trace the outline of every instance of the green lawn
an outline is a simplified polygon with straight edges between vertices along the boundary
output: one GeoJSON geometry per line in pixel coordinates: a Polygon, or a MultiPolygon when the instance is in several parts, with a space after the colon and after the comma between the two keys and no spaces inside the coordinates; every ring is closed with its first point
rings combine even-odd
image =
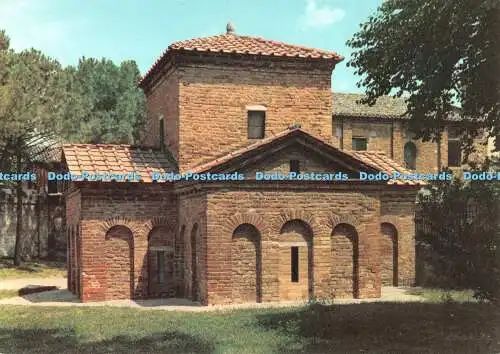
{"type": "Polygon", "coordinates": [[[486,303],[448,303],[370,303],[324,307],[319,305],[292,309],[261,309],[198,313],[194,312],[173,312],[103,307],[79,307],[63,308],[0,306],[0,353],[264,353],[476,353],[500,353],[499,323],[500,317],[493,305],[486,303]]]}
{"type": "Polygon", "coordinates": [[[29,278],[34,277],[57,277],[66,276],[66,269],[64,263],[58,262],[42,261],[24,262],[18,267],[14,266],[11,259],[0,258],[0,281],[4,279],[29,278]]]}

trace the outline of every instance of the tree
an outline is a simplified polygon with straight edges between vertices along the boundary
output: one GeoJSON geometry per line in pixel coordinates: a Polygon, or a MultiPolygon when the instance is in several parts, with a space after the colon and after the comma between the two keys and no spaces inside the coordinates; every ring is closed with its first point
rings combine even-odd
{"type": "Polygon", "coordinates": [[[64,133],[68,141],[83,143],[134,143],[138,141],[138,133],[146,118],[146,102],[144,94],[136,85],[140,73],[136,63],[132,61],[124,61],[118,66],[109,60],[103,59],[99,61],[92,58],[82,58],[76,67],[67,67],[65,71],[70,80],[68,90],[71,97],[66,108],[66,113],[64,133]]]}
{"type": "MultiPolygon", "coordinates": [[[[33,49],[17,52],[9,48],[10,40],[4,30],[0,32],[0,170],[20,172],[27,169],[38,159],[39,149],[34,149],[35,145],[43,145],[43,149],[51,149],[62,142],[93,143],[133,143],[138,141],[138,134],[147,117],[144,93],[135,86],[140,74],[135,61],[126,61],[117,66],[112,61],[81,58],[77,67],[62,68],[58,62],[33,49]]],[[[3,183],[3,187],[15,188],[17,200],[17,218],[14,263],[18,265],[21,259],[21,243],[23,210],[22,205],[23,195],[22,180],[11,183],[3,183]]]]}
{"type": "MultiPolygon", "coordinates": [[[[45,56],[40,52],[34,49],[27,50],[17,53],[8,47],[9,40],[4,31],[0,31],[0,143],[3,149],[0,158],[0,168],[5,171],[11,170],[20,173],[29,166],[32,158],[30,146],[34,136],[48,137],[60,131],[62,127],[62,108],[66,99],[66,92],[65,88],[67,80],[58,62],[45,56]]],[[[23,193],[22,188],[22,181],[18,180],[15,184],[17,203],[17,213],[16,238],[14,256],[14,264],[19,265],[21,260],[22,210],[23,193]]]]}
{"type": "Polygon", "coordinates": [[[434,281],[424,285],[469,288],[474,289],[476,297],[486,298],[495,302],[500,302],[500,185],[494,181],[465,181],[458,179],[434,182],[424,188],[425,192],[419,195],[419,219],[424,223],[415,236],[420,250],[426,250],[427,258],[426,262],[433,268],[434,281]]]}
{"type": "MultiPolygon", "coordinates": [[[[378,97],[394,92],[398,96],[409,94],[408,102],[409,128],[424,140],[437,138],[443,128],[443,119],[456,111],[455,105],[460,106],[463,115],[476,122],[480,121],[492,136],[500,135],[500,51],[500,1],[494,0],[386,0],[353,37],[347,44],[355,50],[348,66],[355,68],[355,72],[363,77],[358,83],[358,87],[365,86],[367,97],[362,103],[374,104],[378,97]]],[[[472,137],[478,133],[477,128],[464,132],[469,135],[466,144],[470,146],[472,137]]]]}

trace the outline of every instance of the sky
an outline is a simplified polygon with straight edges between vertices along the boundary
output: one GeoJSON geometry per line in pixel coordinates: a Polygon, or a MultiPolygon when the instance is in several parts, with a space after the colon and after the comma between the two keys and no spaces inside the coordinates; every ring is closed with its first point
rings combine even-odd
{"type": "Polygon", "coordinates": [[[332,89],[338,92],[363,92],[363,88],[357,88],[356,83],[359,79],[350,68],[346,67],[351,51],[345,44],[384,0],[83,0],[0,0],[0,29],[5,29],[11,40],[11,47],[17,50],[33,47],[58,60],[64,65],[76,65],[80,57],[108,58],[118,63],[124,60],[135,60],[143,75],[168,45],[176,41],[225,33],[227,21],[231,21],[234,25],[236,34],[255,36],[311,47],[334,51],[347,58],[333,70],[332,89]]]}

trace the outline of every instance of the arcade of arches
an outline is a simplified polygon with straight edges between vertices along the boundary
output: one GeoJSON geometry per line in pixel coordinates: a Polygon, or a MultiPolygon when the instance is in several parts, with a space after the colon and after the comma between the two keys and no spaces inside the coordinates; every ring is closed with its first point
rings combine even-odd
{"type": "MultiPolygon", "coordinates": [[[[104,257],[104,279],[100,287],[104,289],[101,296],[84,300],[98,300],[142,298],[182,297],[205,304],[308,300],[314,297],[354,298],[380,296],[380,286],[392,286],[411,281],[411,273],[400,271],[401,258],[398,251],[405,242],[399,242],[398,237],[401,233],[396,226],[388,222],[379,223],[378,228],[368,230],[366,226],[349,224],[349,220],[341,220],[327,227],[319,227],[297,216],[268,227],[247,218],[236,225],[220,229],[216,236],[225,239],[211,255],[206,235],[206,220],[198,220],[188,225],[181,225],[177,231],[170,226],[158,224],[147,233],[146,244],[140,245],[141,236],[125,225],[112,225],[104,235],[102,253],[104,257]],[[214,257],[214,266],[210,267],[208,259],[214,257]],[[211,279],[217,278],[214,287],[211,279]],[[377,238],[367,242],[373,235],[377,238]]],[[[81,289],[76,290],[78,277],[73,276],[69,288],[80,295],[81,289]]]]}

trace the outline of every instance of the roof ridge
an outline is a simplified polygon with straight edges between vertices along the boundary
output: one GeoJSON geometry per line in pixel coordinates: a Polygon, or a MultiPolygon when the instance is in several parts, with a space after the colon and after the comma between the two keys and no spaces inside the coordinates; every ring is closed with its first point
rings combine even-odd
{"type": "Polygon", "coordinates": [[[249,55],[259,55],[269,57],[310,58],[328,60],[338,62],[342,61],[344,57],[333,51],[274,40],[261,37],[245,35],[241,35],[233,33],[227,33],[202,37],[198,37],[172,42],[161,54],[138,82],[138,86],[141,87],[147,82],[158,69],[159,66],[170,53],[174,51],[190,51],[224,53],[235,53],[249,55]]]}
{"type": "Polygon", "coordinates": [[[259,36],[242,35],[238,35],[239,37],[253,39],[261,40],[262,41],[279,45],[284,45],[290,47],[294,47],[300,49],[315,51],[326,52],[333,54],[334,54],[340,58],[345,58],[336,52],[332,50],[320,49],[303,45],[296,44],[292,43],[288,43],[283,41],[271,39],[267,39],[263,37],[259,36]]]}

